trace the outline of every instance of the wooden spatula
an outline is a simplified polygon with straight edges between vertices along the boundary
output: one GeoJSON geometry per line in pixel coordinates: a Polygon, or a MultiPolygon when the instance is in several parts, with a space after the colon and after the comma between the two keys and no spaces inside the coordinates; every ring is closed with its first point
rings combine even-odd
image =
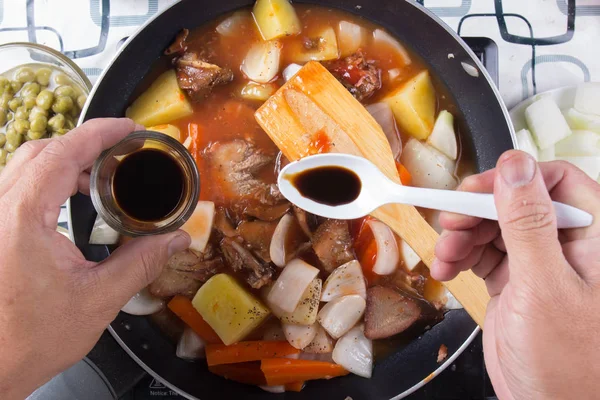
{"type": "MultiPolygon", "coordinates": [[[[385,134],[377,123],[361,104],[318,62],[309,62],[291,79],[274,94],[255,114],[256,120],[288,159],[294,161],[303,157],[325,151],[353,154],[367,158],[392,180],[400,182],[392,152],[385,134]]],[[[434,249],[438,235],[413,206],[394,204],[378,208],[371,215],[386,224],[413,248],[426,265],[430,266],[434,258],[434,249]]],[[[484,281],[477,277],[470,271],[466,271],[445,285],[467,311],[479,326],[483,326],[485,311],[489,298],[484,281]]]]}

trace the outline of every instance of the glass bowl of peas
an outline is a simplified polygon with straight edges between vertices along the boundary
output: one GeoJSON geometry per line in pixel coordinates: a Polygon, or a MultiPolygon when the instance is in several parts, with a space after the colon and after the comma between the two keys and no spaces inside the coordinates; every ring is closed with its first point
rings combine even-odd
{"type": "Polygon", "coordinates": [[[8,163],[19,146],[27,141],[60,136],[65,134],[76,126],[80,114],[91,88],[91,83],[80,68],[71,60],[59,52],[42,45],[30,43],[7,43],[0,46],[0,171],[8,163]]]}

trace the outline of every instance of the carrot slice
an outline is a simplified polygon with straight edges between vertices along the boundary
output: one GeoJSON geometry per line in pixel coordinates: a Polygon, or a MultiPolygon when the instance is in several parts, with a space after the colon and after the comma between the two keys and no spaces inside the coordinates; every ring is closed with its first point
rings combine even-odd
{"type": "Polygon", "coordinates": [[[206,342],[213,344],[221,344],[223,343],[217,334],[195,309],[189,299],[183,296],[177,295],[168,303],[168,308],[176,314],[180,318],[206,342]]]}
{"type": "Polygon", "coordinates": [[[293,354],[297,354],[301,351],[292,346],[286,341],[247,341],[234,344],[228,346],[220,344],[211,344],[206,346],[206,358],[209,366],[215,365],[228,364],[252,361],[258,361],[267,358],[275,358],[293,354]]]}
{"type": "Polygon", "coordinates": [[[284,385],[300,381],[320,379],[328,379],[349,374],[350,373],[341,366],[333,363],[317,361],[288,359],[283,358],[281,359],[265,359],[261,361],[261,369],[265,376],[268,385],[284,385]]]}
{"type": "Polygon", "coordinates": [[[363,271],[363,273],[369,284],[375,283],[379,276],[372,271],[375,264],[377,255],[377,245],[371,230],[368,224],[368,221],[376,219],[368,216],[360,220],[360,227],[355,230],[354,242],[353,246],[355,253],[363,271]]]}
{"type": "Polygon", "coordinates": [[[412,177],[409,171],[400,163],[396,161],[396,167],[399,174],[400,180],[403,185],[405,185],[409,186],[412,182],[412,177]]]}
{"type": "Polygon", "coordinates": [[[258,362],[250,362],[246,363],[242,363],[222,365],[208,366],[209,371],[215,374],[230,380],[241,383],[253,385],[266,385],[266,380],[258,362]]]}
{"type": "Polygon", "coordinates": [[[301,382],[296,382],[285,384],[285,391],[288,392],[300,392],[303,388],[305,386],[305,382],[303,381],[299,381],[301,382]]]}

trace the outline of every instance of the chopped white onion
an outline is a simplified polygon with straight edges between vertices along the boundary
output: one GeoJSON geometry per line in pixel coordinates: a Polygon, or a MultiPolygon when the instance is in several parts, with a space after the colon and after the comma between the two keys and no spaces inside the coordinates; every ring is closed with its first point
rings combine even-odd
{"type": "Polygon", "coordinates": [[[428,144],[429,144],[441,152],[452,160],[456,160],[458,155],[457,141],[454,126],[454,118],[452,114],[445,110],[441,110],[433,127],[433,130],[427,140],[428,144]]]}
{"type": "Polygon", "coordinates": [[[321,297],[321,302],[328,302],[340,297],[352,294],[357,294],[366,299],[366,285],[365,280],[360,263],[355,260],[351,261],[342,265],[334,270],[326,280],[322,290],[321,297]]]}
{"type": "Polygon", "coordinates": [[[556,103],[550,98],[546,97],[542,97],[526,108],[525,113],[525,117],[529,128],[534,137],[539,148],[544,149],[553,146],[558,142],[571,134],[571,130],[556,103]]]}
{"type": "Polygon", "coordinates": [[[361,324],[348,332],[341,338],[337,342],[333,351],[332,355],[335,362],[351,372],[362,377],[370,378],[372,374],[373,364],[373,348],[372,341],[368,339],[364,336],[364,326],[361,324]]]}
{"type": "Polygon", "coordinates": [[[404,240],[401,240],[400,251],[404,264],[405,268],[409,271],[413,271],[416,267],[421,261],[420,257],[416,253],[404,240]]]}
{"type": "Polygon", "coordinates": [[[471,76],[476,78],[479,77],[479,70],[474,66],[466,62],[462,61],[461,64],[461,65],[466,73],[471,76]]]}
{"type": "Polygon", "coordinates": [[[600,156],[600,134],[591,131],[573,130],[573,134],[558,142],[555,146],[555,156],[600,156]]]}
{"type": "Polygon", "coordinates": [[[285,393],[285,386],[283,385],[270,386],[264,385],[258,385],[260,386],[258,387],[267,392],[275,394],[285,393]]]}
{"type": "Polygon", "coordinates": [[[446,300],[444,307],[444,308],[448,310],[461,309],[463,308],[462,304],[458,302],[458,301],[452,294],[448,289],[444,288],[446,300]]]}
{"type": "Polygon", "coordinates": [[[539,160],[539,151],[537,147],[529,130],[525,129],[516,132],[516,138],[519,149],[526,152],[532,156],[535,160],[539,160]]]}
{"type": "Polygon", "coordinates": [[[333,351],[333,340],[327,333],[321,325],[317,324],[317,331],[315,336],[311,342],[307,346],[303,348],[303,351],[307,353],[313,353],[317,354],[330,353],[333,351]]]}
{"type": "Polygon", "coordinates": [[[311,343],[315,337],[317,333],[317,323],[310,325],[299,325],[287,324],[283,323],[282,326],[285,336],[288,342],[294,347],[298,349],[303,349],[311,343]]]}
{"type": "Polygon", "coordinates": [[[194,211],[190,217],[181,228],[181,229],[189,234],[191,238],[191,242],[190,249],[197,251],[201,253],[204,252],[210,236],[211,235],[215,211],[215,206],[213,202],[207,201],[199,201],[194,211]]]}
{"type": "Polygon", "coordinates": [[[553,161],[556,159],[555,150],[555,146],[551,146],[545,149],[539,149],[538,147],[538,161],[541,162],[546,162],[553,161]]]}
{"type": "Polygon", "coordinates": [[[270,303],[277,304],[280,309],[286,312],[293,312],[298,305],[305,291],[309,285],[318,274],[320,270],[299,259],[294,259],[288,263],[273,286],[267,298],[270,303]]]}
{"type": "Polygon", "coordinates": [[[119,233],[113,229],[97,214],[90,236],[89,240],[89,244],[100,245],[113,245],[118,243],[119,237],[119,233]]]}
{"type": "Polygon", "coordinates": [[[186,327],[183,332],[178,342],[176,352],[176,356],[183,359],[188,360],[194,360],[198,359],[205,358],[205,344],[204,340],[197,335],[190,327],[186,327]]]}
{"type": "Polygon", "coordinates": [[[370,220],[367,223],[373,233],[377,248],[377,254],[375,263],[373,267],[373,272],[379,275],[388,275],[393,273],[396,269],[400,259],[399,258],[400,256],[395,236],[389,227],[380,221],[370,220]]]}
{"type": "Polygon", "coordinates": [[[362,317],[364,313],[366,305],[365,299],[358,295],[347,295],[349,296],[340,297],[326,304],[319,312],[317,319],[323,328],[335,339],[339,338],[351,329],[362,317]]]}
{"type": "Polygon", "coordinates": [[[388,33],[381,29],[376,29],[373,33],[373,39],[375,43],[380,44],[384,44],[390,47],[397,52],[400,56],[405,66],[411,64],[411,60],[410,56],[407,51],[401,43],[388,33]]]}
{"type": "Polygon", "coordinates": [[[445,158],[451,162],[448,158],[430,146],[424,144],[417,139],[411,138],[404,146],[401,158],[402,163],[410,173],[412,178],[412,182],[415,186],[439,189],[445,189],[450,190],[455,188],[458,183],[451,170],[447,169],[447,165],[439,155],[445,158]]]}
{"type": "Polygon", "coordinates": [[[297,74],[302,67],[302,66],[298,64],[294,63],[290,64],[283,70],[282,75],[284,79],[286,82],[290,80],[293,76],[297,74]]]}
{"type": "Polygon", "coordinates": [[[345,57],[353,54],[362,46],[365,39],[366,31],[359,25],[345,21],[341,21],[338,26],[337,34],[341,57],[345,57]]]}
{"type": "Polygon", "coordinates": [[[248,52],[242,62],[241,70],[250,80],[261,83],[268,83],[276,77],[279,71],[280,60],[282,45],[278,40],[268,41],[255,43],[248,52]]]}
{"type": "Polygon", "coordinates": [[[600,116],[585,114],[578,111],[573,108],[567,110],[564,114],[567,121],[569,125],[572,129],[579,130],[587,130],[595,132],[600,134],[600,116]]]}
{"type": "Polygon", "coordinates": [[[380,102],[366,106],[367,111],[369,112],[381,127],[387,138],[391,148],[395,160],[400,156],[402,149],[402,142],[393,113],[388,103],[380,102]]]}
{"type": "Polygon", "coordinates": [[[590,114],[600,116],[600,83],[597,82],[580,84],[577,88],[574,103],[574,108],[582,113],[590,114]]]}
{"type": "Polygon", "coordinates": [[[216,31],[220,34],[224,36],[233,37],[239,33],[238,30],[242,27],[244,23],[247,23],[251,21],[251,14],[246,11],[239,11],[234,13],[230,16],[224,20],[216,27],[216,31]]]}
{"type": "Polygon", "coordinates": [[[397,79],[401,74],[401,70],[398,68],[392,68],[387,71],[388,73],[388,79],[391,81],[393,81],[397,79]]]}
{"type": "Polygon", "coordinates": [[[140,316],[153,314],[163,309],[165,305],[164,301],[151,295],[147,288],[143,288],[140,292],[136,293],[120,310],[131,315],[136,315],[140,316]]]}

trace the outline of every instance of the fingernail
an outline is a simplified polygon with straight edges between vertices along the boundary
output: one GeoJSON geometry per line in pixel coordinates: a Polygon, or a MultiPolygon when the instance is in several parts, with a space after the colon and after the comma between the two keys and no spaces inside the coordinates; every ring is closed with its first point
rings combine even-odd
{"type": "Polygon", "coordinates": [[[522,187],[532,181],[536,170],[536,161],[526,153],[520,152],[519,153],[508,159],[503,162],[500,167],[500,174],[508,186],[515,188],[522,187]]]}
{"type": "Polygon", "coordinates": [[[168,249],[168,253],[169,257],[178,252],[185,250],[189,247],[191,243],[191,239],[187,233],[179,233],[169,242],[168,249]]]}

